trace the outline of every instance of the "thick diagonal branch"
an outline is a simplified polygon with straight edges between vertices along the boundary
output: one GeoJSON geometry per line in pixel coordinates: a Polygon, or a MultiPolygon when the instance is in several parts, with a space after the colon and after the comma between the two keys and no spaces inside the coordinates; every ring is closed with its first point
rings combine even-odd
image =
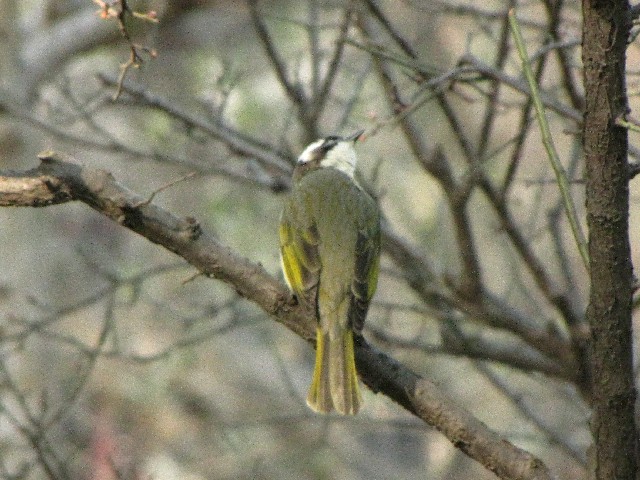
{"type": "MultiPolygon", "coordinates": [[[[38,167],[26,172],[0,174],[0,206],[24,206],[39,207],[71,201],[80,201],[127,228],[179,255],[204,274],[221,280],[233,287],[241,296],[255,303],[277,321],[308,341],[313,341],[315,331],[313,313],[295,303],[285,286],[259,266],[240,256],[203,231],[195,219],[177,217],[119,184],[110,173],[103,170],[85,168],[63,155],[48,152],[40,155],[41,163],[38,167]]],[[[414,415],[440,431],[459,449],[504,479],[551,479],[550,475],[545,465],[537,458],[511,444],[444,395],[432,384],[362,340],[357,345],[357,366],[363,381],[374,391],[384,394],[401,405],[414,415]]]]}

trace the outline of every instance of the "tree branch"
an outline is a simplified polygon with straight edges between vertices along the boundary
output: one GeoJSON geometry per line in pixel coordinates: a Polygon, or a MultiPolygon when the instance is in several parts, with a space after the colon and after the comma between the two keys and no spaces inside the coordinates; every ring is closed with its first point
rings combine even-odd
{"type": "MultiPolygon", "coordinates": [[[[194,218],[179,218],[122,186],[106,171],[82,167],[67,156],[51,152],[40,154],[41,165],[26,172],[0,174],[0,206],[26,206],[39,207],[79,200],[114,221],[177,254],[206,275],[221,280],[234,288],[239,295],[255,303],[273,318],[307,341],[313,341],[315,328],[312,312],[302,305],[297,304],[285,286],[271,276],[262,267],[243,258],[204,232],[194,218]]],[[[550,479],[551,475],[541,460],[514,446],[438,391],[434,384],[422,378],[390,357],[360,339],[357,346],[356,357],[358,369],[363,381],[375,392],[383,393],[422,420],[442,432],[455,446],[503,479],[550,479]]]]}

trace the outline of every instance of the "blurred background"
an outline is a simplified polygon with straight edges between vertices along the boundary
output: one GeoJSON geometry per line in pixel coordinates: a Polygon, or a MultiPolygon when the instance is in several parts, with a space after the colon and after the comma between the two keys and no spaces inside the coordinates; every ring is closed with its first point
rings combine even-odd
{"type": "MultiPolygon", "coordinates": [[[[579,217],[584,218],[580,125],[582,104],[579,1],[450,1],[129,1],[118,25],[122,3],[84,0],[0,0],[0,170],[26,170],[37,165],[37,153],[49,148],[71,154],[82,164],[111,171],[117,180],[144,197],[164,187],[153,201],[179,216],[193,216],[224,244],[279,277],[277,224],[292,165],[304,146],[319,136],[367,130],[359,148],[361,181],[378,199],[386,222],[380,284],[363,333],[371,342],[429,380],[505,438],[543,459],[561,480],[584,477],[589,413],[577,357],[589,282],[566,219],[551,166],[544,149],[505,17],[509,8],[516,7],[579,217]],[[117,77],[132,54],[135,60],[120,86],[117,77]]],[[[230,478],[369,479],[374,478],[489,479],[495,476],[456,450],[444,437],[383,396],[364,390],[365,409],[355,418],[315,415],[304,405],[314,357],[313,349],[221,282],[200,276],[183,260],[77,203],[38,209],[0,208],[0,478],[200,480],[230,478]]],[[[628,61],[631,103],[637,94],[637,47],[631,44],[628,61]]],[[[638,187],[632,183],[631,232],[638,232],[638,187]]],[[[638,263],[637,235],[632,241],[634,261],[638,263]]]]}

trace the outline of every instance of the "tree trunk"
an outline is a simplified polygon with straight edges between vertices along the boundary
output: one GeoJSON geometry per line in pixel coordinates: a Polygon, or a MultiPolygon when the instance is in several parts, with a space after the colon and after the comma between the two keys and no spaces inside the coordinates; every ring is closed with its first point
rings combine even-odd
{"type": "Polygon", "coordinates": [[[583,57],[586,106],[583,137],[586,167],[586,197],[589,243],[591,288],[587,317],[591,329],[589,378],[593,413],[591,425],[594,442],[592,449],[592,478],[606,480],[635,478],[637,461],[634,415],[635,391],[633,377],[631,307],[633,279],[628,231],[628,194],[627,130],[616,125],[616,119],[627,112],[627,101],[625,85],[625,56],[629,31],[629,6],[627,0],[583,0],[583,57]]]}

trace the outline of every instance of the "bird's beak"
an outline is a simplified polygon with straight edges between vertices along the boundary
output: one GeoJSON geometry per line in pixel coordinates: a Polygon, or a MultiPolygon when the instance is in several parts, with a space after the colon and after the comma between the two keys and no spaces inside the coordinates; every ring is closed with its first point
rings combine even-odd
{"type": "Polygon", "coordinates": [[[345,141],[353,141],[354,143],[359,140],[362,135],[364,134],[365,130],[360,130],[355,133],[344,138],[345,141]]]}

